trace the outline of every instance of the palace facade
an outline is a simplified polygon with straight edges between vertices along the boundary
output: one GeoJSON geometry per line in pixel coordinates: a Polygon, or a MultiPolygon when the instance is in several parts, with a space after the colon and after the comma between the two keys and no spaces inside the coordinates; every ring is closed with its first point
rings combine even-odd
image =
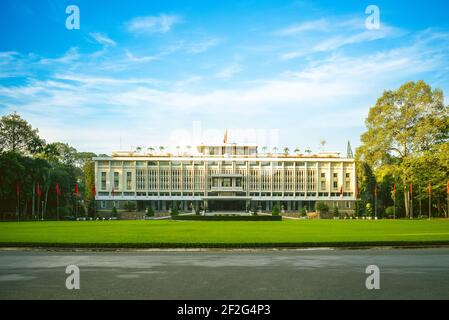
{"type": "Polygon", "coordinates": [[[289,154],[259,153],[256,145],[241,145],[229,143],[218,145],[199,145],[195,153],[176,154],[162,153],[113,152],[111,156],[93,158],[95,165],[96,198],[99,209],[110,209],[115,205],[119,210],[128,201],[135,202],[138,209],[143,210],[150,205],[156,211],[167,211],[175,205],[182,211],[190,211],[194,209],[216,211],[270,211],[276,203],[284,211],[297,211],[304,207],[309,211],[313,211],[317,201],[326,202],[330,208],[337,206],[340,212],[353,213],[355,209],[356,191],[355,163],[353,158],[340,157],[339,153],[289,154]]]}

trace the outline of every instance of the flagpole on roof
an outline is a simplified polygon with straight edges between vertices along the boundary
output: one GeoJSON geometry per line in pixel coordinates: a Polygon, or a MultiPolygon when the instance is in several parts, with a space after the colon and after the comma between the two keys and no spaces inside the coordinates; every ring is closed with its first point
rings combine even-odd
{"type": "Polygon", "coordinates": [[[225,129],[224,138],[223,140],[224,144],[227,144],[228,136],[227,129],[225,129]]]}

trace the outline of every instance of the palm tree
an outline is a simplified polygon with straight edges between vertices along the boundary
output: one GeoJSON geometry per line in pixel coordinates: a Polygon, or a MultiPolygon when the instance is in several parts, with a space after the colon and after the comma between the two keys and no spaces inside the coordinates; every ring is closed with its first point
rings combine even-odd
{"type": "Polygon", "coordinates": [[[150,154],[152,154],[155,149],[153,148],[155,147],[148,147],[147,149],[150,154]]]}
{"type": "Polygon", "coordinates": [[[278,147],[274,146],[276,147],[273,147],[274,154],[275,153],[277,153],[278,147]]]}
{"type": "Polygon", "coordinates": [[[178,146],[180,145],[176,146],[178,156],[179,156],[180,146],[178,146]]]}
{"type": "Polygon", "coordinates": [[[294,152],[298,154],[300,151],[300,149],[299,148],[295,148],[294,152]]]}
{"type": "Polygon", "coordinates": [[[289,154],[289,150],[290,151],[288,147],[285,147],[284,150],[284,154],[287,155],[289,154]]]}
{"type": "Polygon", "coordinates": [[[163,146],[159,146],[159,149],[161,153],[164,151],[165,147],[163,146]]]}
{"type": "Polygon", "coordinates": [[[137,146],[135,150],[137,152],[141,152],[142,151],[142,147],[138,146],[137,146]]]}
{"type": "Polygon", "coordinates": [[[263,153],[266,153],[267,149],[266,145],[265,147],[264,145],[262,148],[263,153]]]}
{"type": "Polygon", "coordinates": [[[312,150],[308,149],[306,149],[305,152],[306,153],[310,154],[311,152],[312,154],[312,150]]]}

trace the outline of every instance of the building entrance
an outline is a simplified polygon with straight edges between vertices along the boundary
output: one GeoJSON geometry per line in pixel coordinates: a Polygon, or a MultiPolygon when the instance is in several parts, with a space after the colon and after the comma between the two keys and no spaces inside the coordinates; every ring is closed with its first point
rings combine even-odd
{"type": "Polygon", "coordinates": [[[208,204],[209,211],[236,211],[241,212],[246,210],[245,205],[246,204],[245,200],[210,200],[209,199],[208,204]]]}

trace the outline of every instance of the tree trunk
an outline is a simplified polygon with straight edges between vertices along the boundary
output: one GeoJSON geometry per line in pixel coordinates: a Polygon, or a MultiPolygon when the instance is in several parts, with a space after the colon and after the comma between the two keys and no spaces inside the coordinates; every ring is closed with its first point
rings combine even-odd
{"type": "Polygon", "coordinates": [[[410,216],[410,196],[409,191],[405,190],[404,193],[405,210],[405,214],[407,218],[408,217],[410,216]]]}
{"type": "Polygon", "coordinates": [[[46,217],[47,215],[47,203],[48,197],[49,187],[47,187],[45,198],[44,207],[44,211],[43,211],[46,217]]]}
{"type": "Polygon", "coordinates": [[[23,212],[23,216],[26,217],[27,215],[27,209],[28,203],[28,199],[26,199],[24,206],[23,212]]]}

